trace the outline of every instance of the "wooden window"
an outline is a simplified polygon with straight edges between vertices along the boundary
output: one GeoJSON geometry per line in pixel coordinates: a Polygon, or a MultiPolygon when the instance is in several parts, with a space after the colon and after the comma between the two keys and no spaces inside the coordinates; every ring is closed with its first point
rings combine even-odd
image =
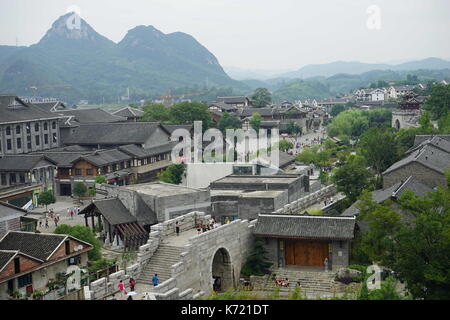
{"type": "Polygon", "coordinates": [[[48,144],[49,143],[48,134],[44,134],[44,144],[48,144]]]}
{"type": "Polygon", "coordinates": [[[32,284],[32,274],[30,273],[25,275],[24,275],[18,278],[18,286],[19,288],[32,284]]]}
{"type": "Polygon", "coordinates": [[[56,129],[56,123],[54,120],[52,123],[52,129],[56,129]]]}
{"type": "Polygon", "coordinates": [[[20,134],[21,133],[21,129],[20,125],[17,125],[16,128],[16,134],[20,134]]]}
{"type": "Polygon", "coordinates": [[[75,175],[77,176],[81,176],[81,169],[79,168],[75,168],[75,175]]]}
{"type": "Polygon", "coordinates": [[[39,123],[35,123],[35,131],[38,132],[39,130],[39,123]]]}
{"type": "Polygon", "coordinates": [[[43,126],[44,130],[48,130],[48,124],[46,121],[43,126]]]}
{"type": "Polygon", "coordinates": [[[11,135],[11,128],[12,127],[8,126],[6,128],[6,135],[11,135]]]}
{"type": "Polygon", "coordinates": [[[92,168],[88,168],[87,170],[86,168],[86,175],[91,176],[93,175],[93,169],[92,168]]]}
{"type": "Polygon", "coordinates": [[[18,138],[16,139],[17,149],[21,149],[22,147],[21,138],[18,138]]]}
{"type": "Polygon", "coordinates": [[[7,150],[12,150],[12,143],[11,139],[7,139],[7,150]]]}
{"type": "Polygon", "coordinates": [[[39,146],[40,144],[40,138],[37,134],[37,136],[35,136],[35,142],[36,146],[39,146]]]}

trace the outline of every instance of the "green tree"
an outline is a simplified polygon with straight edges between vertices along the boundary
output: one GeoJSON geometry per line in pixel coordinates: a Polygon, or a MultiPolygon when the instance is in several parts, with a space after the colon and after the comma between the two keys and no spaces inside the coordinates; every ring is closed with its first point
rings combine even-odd
{"type": "Polygon", "coordinates": [[[302,131],[301,127],[296,123],[294,121],[290,121],[288,124],[287,128],[287,132],[291,135],[297,136],[301,135],[302,131]]]}
{"type": "Polygon", "coordinates": [[[202,126],[204,131],[209,127],[212,122],[211,114],[209,112],[206,104],[199,102],[184,102],[173,105],[169,110],[170,118],[170,123],[175,124],[191,124],[195,121],[202,121],[202,126]]]}
{"type": "Polygon", "coordinates": [[[162,104],[157,104],[150,101],[148,101],[143,107],[144,114],[143,115],[140,121],[151,122],[166,122],[170,120],[169,108],[167,107],[162,104]]]}
{"type": "Polygon", "coordinates": [[[182,163],[179,164],[172,164],[170,165],[163,171],[158,175],[159,179],[164,182],[174,184],[180,184],[182,181],[186,166],[182,163]]]}
{"type": "Polygon", "coordinates": [[[258,133],[261,125],[262,117],[260,113],[254,112],[256,113],[253,113],[251,118],[249,122],[250,126],[258,133]]]}
{"type": "Polygon", "coordinates": [[[45,205],[46,209],[47,212],[48,210],[47,206],[56,202],[56,199],[52,192],[48,191],[43,191],[45,192],[41,192],[38,197],[38,204],[41,205],[45,205]]]}
{"type": "Polygon", "coordinates": [[[286,140],[283,140],[279,141],[279,150],[287,152],[286,151],[293,148],[294,147],[292,142],[286,140]]]}
{"type": "Polygon", "coordinates": [[[264,246],[264,241],[261,239],[256,239],[253,251],[247,258],[246,262],[241,270],[241,274],[246,275],[244,276],[257,275],[259,276],[270,273],[268,269],[272,263],[267,261],[266,256],[267,252],[264,246]]]}
{"type": "Polygon", "coordinates": [[[335,117],[340,113],[346,110],[345,105],[334,105],[332,108],[331,112],[331,116],[335,117]]]}
{"type": "Polygon", "coordinates": [[[371,128],[362,135],[358,145],[361,153],[364,156],[368,163],[375,171],[379,175],[390,166],[398,160],[398,148],[394,134],[387,130],[376,128],[371,128]]]}
{"type": "Polygon", "coordinates": [[[296,160],[301,163],[308,164],[314,163],[317,162],[317,154],[320,147],[319,145],[312,145],[314,146],[304,148],[304,149],[298,156],[297,154],[296,160]]]}
{"type": "Polygon", "coordinates": [[[432,88],[430,97],[425,101],[424,109],[428,110],[431,114],[434,120],[443,119],[450,111],[450,85],[439,84],[435,84],[432,88]]]}
{"type": "Polygon", "coordinates": [[[356,200],[361,193],[364,188],[368,187],[371,183],[372,174],[368,169],[364,158],[359,156],[352,155],[348,158],[348,162],[343,165],[337,169],[332,177],[333,182],[337,185],[337,190],[344,193],[352,203],[356,200]]]}
{"type": "Polygon", "coordinates": [[[224,134],[226,133],[226,129],[237,129],[241,127],[241,123],[239,119],[235,117],[230,115],[229,113],[225,112],[219,121],[217,126],[219,130],[221,130],[224,134]]]}
{"type": "Polygon", "coordinates": [[[73,191],[75,195],[76,196],[80,198],[87,193],[87,187],[85,183],[81,182],[76,182],[78,183],[75,183],[73,191]]]}
{"type": "Polygon", "coordinates": [[[353,248],[367,252],[369,260],[378,262],[382,265],[395,271],[400,279],[406,282],[408,290],[415,299],[450,299],[450,258],[450,207],[450,191],[446,188],[438,188],[424,197],[419,197],[407,189],[394,205],[389,200],[382,204],[378,204],[370,200],[365,194],[361,198],[359,219],[366,222],[368,226],[361,236],[361,241],[353,248]]]}
{"type": "Polygon", "coordinates": [[[70,235],[78,239],[86,242],[92,245],[93,249],[88,252],[88,256],[89,260],[93,261],[101,259],[101,243],[96,237],[92,230],[88,227],[80,225],[71,226],[63,224],[57,227],[54,231],[55,234],[65,234],[70,235]]]}
{"type": "Polygon", "coordinates": [[[102,184],[106,184],[107,182],[106,178],[103,176],[96,176],[95,181],[95,183],[102,184]]]}
{"type": "Polygon", "coordinates": [[[257,88],[251,97],[252,101],[252,105],[257,108],[262,108],[268,106],[272,101],[272,97],[270,92],[265,88],[257,88]]]}

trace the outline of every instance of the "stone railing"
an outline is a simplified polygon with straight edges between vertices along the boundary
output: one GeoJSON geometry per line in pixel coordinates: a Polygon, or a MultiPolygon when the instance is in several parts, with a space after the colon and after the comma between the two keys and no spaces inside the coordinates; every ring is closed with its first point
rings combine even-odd
{"type": "Polygon", "coordinates": [[[324,198],[335,195],[337,191],[336,186],[332,184],[321,189],[306,196],[294,201],[275,211],[274,214],[294,214],[301,213],[302,210],[306,209],[312,205],[323,200],[324,198]]]}

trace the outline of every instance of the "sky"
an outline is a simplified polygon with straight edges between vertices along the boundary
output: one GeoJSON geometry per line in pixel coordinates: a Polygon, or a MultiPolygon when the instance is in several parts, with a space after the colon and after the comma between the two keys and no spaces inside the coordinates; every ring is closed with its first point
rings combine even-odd
{"type": "Polygon", "coordinates": [[[430,57],[450,59],[450,0],[227,0],[35,0],[0,0],[0,45],[30,45],[38,42],[56,19],[74,8],[99,33],[116,42],[120,41],[128,31],[138,25],[151,25],[165,33],[181,31],[192,35],[218,58],[222,66],[259,70],[295,70],[307,64],[318,64],[336,61],[357,61],[375,63],[395,63],[430,57]]]}

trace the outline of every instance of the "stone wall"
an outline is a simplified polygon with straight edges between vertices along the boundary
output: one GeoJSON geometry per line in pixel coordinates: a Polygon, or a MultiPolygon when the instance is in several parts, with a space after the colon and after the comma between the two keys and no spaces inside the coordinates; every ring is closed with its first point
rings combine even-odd
{"type": "Polygon", "coordinates": [[[349,262],[350,250],[350,241],[332,241],[331,246],[331,251],[332,249],[331,256],[332,270],[336,270],[342,267],[344,267],[348,266],[349,262]]]}
{"type": "Polygon", "coordinates": [[[176,280],[176,286],[182,289],[193,288],[196,293],[202,292],[208,295],[212,290],[212,266],[214,257],[219,249],[228,254],[229,263],[231,267],[231,276],[233,286],[237,286],[239,279],[241,267],[245,262],[246,258],[253,247],[254,242],[253,231],[256,221],[240,220],[236,220],[228,224],[223,225],[217,228],[193,237],[189,239],[189,243],[186,247],[186,251],[181,254],[181,261],[172,267],[172,275],[176,280]]]}
{"type": "Polygon", "coordinates": [[[337,191],[335,185],[330,185],[299,199],[294,201],[275,211],[274,214],[293,214],[298,213],[303,210],[318,202],[321,202],[324,198],[335,195],[337,191]]]}

